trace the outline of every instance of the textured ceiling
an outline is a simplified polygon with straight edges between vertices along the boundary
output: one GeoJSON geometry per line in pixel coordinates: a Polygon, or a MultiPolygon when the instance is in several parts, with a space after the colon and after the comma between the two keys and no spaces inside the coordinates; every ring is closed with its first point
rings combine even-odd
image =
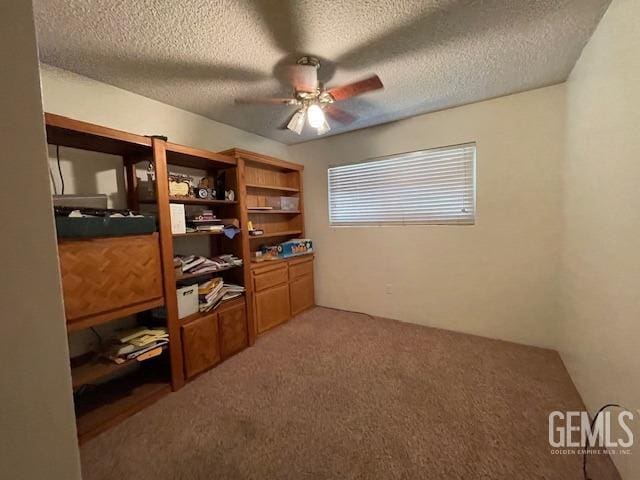
{"type": "Polygon", "coordinates": [[[330,135],[424,113],[561,82],[565,80],[610,0],[342,0],[188,0],[174,1],[152,0],[35,0],[36,20],[42,61],[288,144],[317,138],[313,130],[306,128],[302,136],[280,128],[294,111],[290,106],[234,105],[233,98],[252,96],[288,96],[292,91],[282,79],[282,66],[293,62],[302,54],[312,54],[323,60],[319,78],[330,86],[345,84],[377,72],[386,89],[342,102],[337,105],[361,119],[346,127],[332,120],[330,135]]]}

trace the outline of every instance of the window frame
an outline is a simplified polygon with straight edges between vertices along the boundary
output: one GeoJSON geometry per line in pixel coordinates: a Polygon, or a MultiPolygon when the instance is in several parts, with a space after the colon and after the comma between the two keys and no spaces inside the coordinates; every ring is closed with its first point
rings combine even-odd
{"type": "Polygon", "coordinates": [[[471,141],[458,144],[416,150],[376,157],[371,158],[364,160],[332,165],[327,166],[327,210],[329,226],[333,228],[376,227],[421,226],[472,226],[476,224],[478,214],[477,207],[477,165],[478,147],[476,141],[471,141]],[[388,160],[397,157],[419,153],[458,148],[463,148],[465,147],[473,147],[473,153],[471,173],[472,189],[472,198],[473,216],[469,219],[444,219],[424,220],[395,221],[359,222],[333,222],[331,216],[331,191],[329,178],[331,169],[336,168],[353,165],[359,165],[372,162],[388,160]]]}

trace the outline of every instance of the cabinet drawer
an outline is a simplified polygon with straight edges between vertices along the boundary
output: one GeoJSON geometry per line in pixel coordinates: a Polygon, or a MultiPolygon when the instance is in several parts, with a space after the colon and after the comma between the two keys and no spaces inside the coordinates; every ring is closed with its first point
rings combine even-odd
{"type": "Polygon", "coordinates": [[[308,275],[313,273],[313,260],[307,260],[297,263],[291,263],[289,266],[289,278],[292,280],[296,278],[300,277],[304,275],[308,275]]]}
{"type": "Polygon", "coordinates": [[[282,285],[274,287],[255,293],[254,297],[255,301],[255,312],[257,323],[258,333],[262,333],[271,328],[284,322],[290,318],[290,309],[289,284],[282,284],[282,285]]]}
{"type": "Polygon", "coordinates": [[[291,314],[293,316],[311,307],[315,304],[313,275],[304,275],[291,281],[290,286],[290,292],[291,314]]]}
{"type": "Polygon", "coordinates": [[[288,282],[288,272],[286,264],[281,264],[276,268],[262,272],[261,271],[253,272],[254,290],[257,292],[273,286],[279,285],[288,282]]]}
{"type": "Polygon", "coordinates": [[[222,360],[242,350],[248,346],[248,332],[245,303],[243,302],[237,305],[220,311],[218,314],[219,322],[221,353],[222,360]]]}
{"type": "Polygon", "coordinates": [[[215,313],[197,319],[182,326],[182,338],[184,354],[185,372],[187,378],[190,378],[215,365],[221,360],[219,344],[217,314],[215,313]]]}

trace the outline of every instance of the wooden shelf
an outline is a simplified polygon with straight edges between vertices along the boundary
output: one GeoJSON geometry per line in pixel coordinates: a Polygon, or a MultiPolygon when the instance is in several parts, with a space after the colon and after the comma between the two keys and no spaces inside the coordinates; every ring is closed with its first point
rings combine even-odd
{"type": "Polygon", "coordinates": [[[249,208],[248,211],[249,214],[298,214],[302,213],[298,210],[277,210],[275,209],[271,210],[253,209],[249,208]]]}
{"type": "Polygon", "coordinates": [[[289,230],[291,231],[272,232],[257,236],[249,236],[250,239],[258,239],[265,238],[278,237],[296,235],[302,234],[302,230],[289,230]]]}
{"type": "Polygon", "coordinates": [[[124,156],[149,155],[151,151],[151,138],[88,123],[49,113],[45,113],[47,140],[49,144],[62,146],[91,151],[124,156]]]}
{"type": "Polygon", "coordinates": [[[168,164],[203,170],[216,170],[235,167],[237,163],[234,157],[222,154],[185,146],[169,142],[166,142],[166,155],[168,164]]]}
{"type": "Polygon", "coordinates": [[[235,268],[242,267],[242,265],[235,265],[228,267],[224,268],[214,271],[199,273],[183,274],[176,277],[176,281],[180,281],[192,279],[205,276],[213,275],[217,275],[218,273],[234,269],[235,268]]]}
{"type": "Polygon", "coordinates": [[[293,192],[297,193],[301,190],[298,188],[292,187],[288,187],[272,185],[264,185],[258,184],[246,183],[246,186],[252,188],[257,188],[261,189],[278,191],[287,192],[293,192]]]}
{"type": "Polygon", "coordinates": [[[283,160],[273,157],[237,148],[233,148],[219,153],[231,156],[237,159],[239,158],[247,161],[250,165],[257,166],[264,169],[272,169],[284,172],[299,172],[303,171],[304,167],[303,165],[283,160]]]}
{"type": "Polygon", "coordinates": [[[76,401],[76,411],[77,431],[80,443],[86,441],[148,406],[170,392],[171,388],[169,383],[161,379],[157,375],[145,375],[145,372],[128,375],[120,379],[116,379],[98,387],[93,391],[77,396],[76,401]]]}
{"type": "MultiPolygon", "coordinates": [[[[237,201],[203,199],[183,197],[178,197],[170,196],[169,199],[170,203],[180,203],[190,205],[206,205],[210,206],[225,205],[234,205],[238,203],[237,201]]],[[[154,204],[157,202],[154,200],[139,200],[139,203],[144,204],[154,204]]]]}
{"type": "Polygon", "coordinates": [[[198,232],[193,232],[181,234],[173,234],[173,237],[181,238],[182,237],[205,236],[218,235],[222,235],[225,233],[223,232],[214,232],[200,231],[198,232]]]}
{"type": "Polygon", "coordinates": [[[97,359],[71,369],[72,385],[74,390],[83,385],[91,384],[99,379],[107,377],[132,365],[139,362],[134,359],[128,360],[121,364],[118,364],[107,359],[97,359]]]}
{"type": "Polygon", "coordinates": [[[164,306],[164,298],[160,298],[132,305],[106,312],[77,319],[67,323],[67,329],[69,332],[81,330],[94,326],[109,322],[113,320],[122,318],[136,314],[146,310],[164,306]]]}

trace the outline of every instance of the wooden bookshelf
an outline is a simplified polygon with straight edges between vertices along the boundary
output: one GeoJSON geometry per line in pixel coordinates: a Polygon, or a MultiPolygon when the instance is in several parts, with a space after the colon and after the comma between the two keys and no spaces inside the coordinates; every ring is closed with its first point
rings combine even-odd
{"type": "MultiPolygon", "coordinates": [[[[277,242],[290,237],[304,235],[304,213],[301,165],[238,149],[218,153],[176,144],[161,136],[143,136],[46,113],[45,118],[48,143],[84,150],[122,156],[126,183],[127,202],[130,209],[138,210],[141,203],[154,204],[157,209],[158,230],[155,248],[160,260],[158,275],[147,275],[161,281],[156,297],[127,302],[116,309],[102,311],[98,314],[84,315],[84,309],[67,325],[70,332],[136,314],[140,319],[148,318],[148,310],[158,307],[166,308],[166,325],[170,339],[167,353],[135,366],[136,360],[119,364],[96,361],[72,369],[72,385],[75,390],[77,431],[80,441],[85,441],[147,406],[172,390],[179,390],[195,370],[199,373],[254,343],[256,337],[251,262],[251,251],[258,246],[257,239],[277,242]],[[222,303],[212,311],[178,320],[176,288],[179,281],[219,275],[223,272],[226,279],[245,287],[245,295],[222,303]],[[175,238],[202,237],[208,239],[211,255],[232,254],[244,260],[241,268],[232,267],[214,272],[177,276],[173,264],[175,238]],[[174,197],[169,195],[169,172],[173,165],[202,171],[204,176],[214,176],[224,171],[226,182],[225,188],[235,190],[236,201],[174,197]],[[183,203],[192,209],[199,206],[212,209],[218,218],[238,218],[241,233],[230,239],[218,232],[198,232],[175,235],[171,232],[170,203],[183,203]],[[155,175],[155,198],[146,201],[139,198],[137,165],[142,162],[152,164],[155,175]],[[297,198],[298,208],[293,210],[281,209],[277,204],[281,197],[297,198]],[[264,235],[250,238],[248,226],[250,220],[265,231],[264,235]],[[200,362],[205,357],[209,364],[194,369],[193,360],[200,362]],[[268,203],[274,203],[272,210],[251,209],[268,203]],[[210,346],[215,352],[200,352],[210,346]],[[119,377],[113,380],[103,381],[112,376],[119,377]],[[93,385],[85,390],[81,385],[93,385]]],[[[188,242],[181,241],[178,246],[188,248],[188,242]]]]}
{"type": "MultiPolygon", "coordinates": [[[[252,259],[252,252],[264,244],[276,245],[286,239],[304,236],[303,167],[304,166],[257,153],[235,148],[221,153],[235,158],[240,179],[240,185],[238,198],[241,214],[241,224],[243,228],[242,244],[245,258],[252,259]],[[293,197],[297,203],[297,208],[291,210],[281,209],[282,197],[293,197]],[[255,229],[263,229],[264,235],[250,236],[247,227],[249,220],[255,229]],[[260,209],[252,207],[273,207],[270,209],[260,209]]],[[[245,282],[248,300],[247,304],[250,321],[250,343],[254,342],[258,332],[256,295],[252,281],[245,282]]],[[[251,261],[244,261],[245,278],[251,279],[251,261]]]]}

